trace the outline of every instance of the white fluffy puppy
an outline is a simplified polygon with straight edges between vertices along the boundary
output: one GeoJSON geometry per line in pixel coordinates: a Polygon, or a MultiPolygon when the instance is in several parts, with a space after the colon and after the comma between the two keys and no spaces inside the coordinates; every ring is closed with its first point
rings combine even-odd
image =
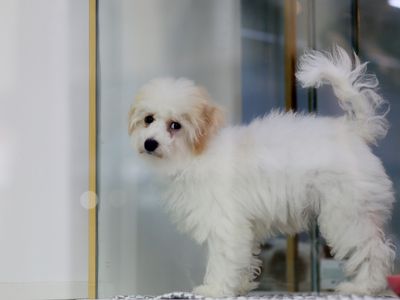
{"type": "Polygon", "coordinates": [[[345,51],[339,47],[332,53],[310,52],[301,57],[297,77],[304,87],[319,86],[324,83],[331,84],[345,115],[337,118],[274,112],[247,125],[222,128],[222,114],[220,108],[210,100],[207,92],[187,79],[154,79],[139,91],[129,115],[129,131],[135,149],[170,181],[165,206],[180,229],[188,233],[199,243],[207,242],[209,257],[203,285],[194,289],[195,293],[216,297],[243,294],[256,287],[254,279],[260,268],[260,262],[257,258],[260,242],[277,233],[293,234],[307,229],[312,218],[317,217],[321,232],[332,249],[335,258],[345,261],[345,272],[351,281],[340,284],[336,290],[343,293],[376,294],[386,287],[385,277],[391,270],[394,254],[391,243],[385,238],[383,227],[389,216],[394,199],[392,185],[378,157],[373,154],[369,146],[386,135],[388,126],[385,117],[376,112],[384,100],[373,90],[377,85],[376,77],[365,74],[367,64],[360,64],[357,56],[354,66],[345,51]]]}

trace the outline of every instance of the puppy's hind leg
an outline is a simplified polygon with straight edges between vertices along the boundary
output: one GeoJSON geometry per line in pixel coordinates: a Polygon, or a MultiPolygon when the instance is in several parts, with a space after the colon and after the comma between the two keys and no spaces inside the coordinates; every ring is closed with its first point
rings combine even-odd
{"type": "Polygon", "coordinates": [[[363,245],[363,249],[361,245],[348,260],[345,264],[345,273],[352,274],[355,269],[352,280],[349,282],[342,282],[335,290],[344,294],[359,294],[376,295],[384,291],[386,287],[386,276],[390,274],[394,258],[394,251],[391,243],[382,236],[378,237],[374,237],[363,245]]]}
{"type": "MultiPolygon", "coordinates": [[[[369,294],[373,295],[382,292],[386,287],[386,277],[390,272],[393,264],[394,256],[394,251],[390,243],[385,237],[383,230],[383,226],[388,215],[387,206],[372,205],[368,200],[355,199],[353,195],[362,195],[366,198],[366,194],[351,193],[343,186],[331,192],[321,202],[321,209],[319,219],[320,228],[322,234],[332,248],[335,258],[344,261],[344,272],[351,281],[342,283],[337,287],[337,291],[346,294],[369,294]]],[[[387,193],[380,194],[381,197],[391,197],[391,193],[388,189],[387,193]]],[[[378,199],[382,202],[390,203],[391,199],[378,199]]]]}

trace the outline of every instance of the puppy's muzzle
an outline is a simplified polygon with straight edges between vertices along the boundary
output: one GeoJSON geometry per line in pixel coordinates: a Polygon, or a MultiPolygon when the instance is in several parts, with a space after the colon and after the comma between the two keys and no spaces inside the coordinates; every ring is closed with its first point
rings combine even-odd
{"type": "Polygon", "coordinates": [[[159,145],[159,143],[155,140],[150,138],[145,141],[144,146],[145,150],[150,153],[156,150],[159,145]]]}

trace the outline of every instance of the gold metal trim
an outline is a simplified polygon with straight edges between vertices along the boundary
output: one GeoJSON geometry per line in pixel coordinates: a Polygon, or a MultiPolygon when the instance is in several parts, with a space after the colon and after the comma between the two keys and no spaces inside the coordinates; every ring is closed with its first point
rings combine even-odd
{"type": "Polygon", "coordinates": [[[289,236],[287,239],[287,251],[286,258],[287,256],[286,265],[287,288],[288,292],[297,292],[298,290],[298,276],[297,271],[298,271],[296,267],[297,265],[298,247],[298,235],[293,235],[295,236],[289,236]]]}
{"type": "MultiPolygon", "coordinates": [[[[297,53],[296,48],[296,12],[297,0],[285,0],[284,5],[284,51],[285,73],[285,103],[286,111],[296,111],[297,107],[295,77],[296,57],[297,53]]],[[[286,269],[287,287],[288,292],[293,292],[298,291],[298,281],[296,269],[297,255],[297,236],[287,237],[286,269]]]]}
{"type": "Polygon", "coordinates": [[[97,0],[89,0],[89,192],[89,203],[92,205],[89,205],[89,242],[88,273],[88,299],[95,299],[97,295],[97,221],[96,176],[96,157],[97,153],[96,140],[96,91],[97,85],[96,68],[97,32],[97,16],[96,12],[97,8],[97,0]]]}

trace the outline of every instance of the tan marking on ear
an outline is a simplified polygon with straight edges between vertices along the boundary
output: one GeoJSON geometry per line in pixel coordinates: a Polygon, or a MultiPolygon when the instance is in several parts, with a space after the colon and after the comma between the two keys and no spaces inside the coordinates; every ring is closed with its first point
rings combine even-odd
{"type": "Polygon", "coordinates": [[[133,117],[135,113],[136,110],[135,107],[132,106],[129,112],[128,117],[128,132],[130,136],[136,128],[136,122],[134,122],[133,117]]]}
{"type": "Polygon", "coordinates": [[[144,97],[144,93],[141,91],[139,91],[135,96],[134,100],[134,104],[135,102],[136,104],[142,101],[144,97]]]}
{"type": "Polygon", "coordinates": [[[197,135],[196,139],[193,145],[193,152],[198,155],[202,153],[206,147],[210,138],[215,135],[218,130],[222,125],[223,121],[223,115],[221,109],[217,106],[213,104],[204,103],[199,117],[199,131],[197,135]]]}
{"type": "Polygon", "coordinates": [[[138,105],[142,102],[144,98],[144,94],[143,91],[140,91],[135,95],[134,100],[128,115],[129,124],[128,127],[128,132],[130,136],[136,128],[137,128],[139,123],[140,123],[139,120],[135,120],[134,117],[135,113],[137,113],[137,109],[138,105]]]}

